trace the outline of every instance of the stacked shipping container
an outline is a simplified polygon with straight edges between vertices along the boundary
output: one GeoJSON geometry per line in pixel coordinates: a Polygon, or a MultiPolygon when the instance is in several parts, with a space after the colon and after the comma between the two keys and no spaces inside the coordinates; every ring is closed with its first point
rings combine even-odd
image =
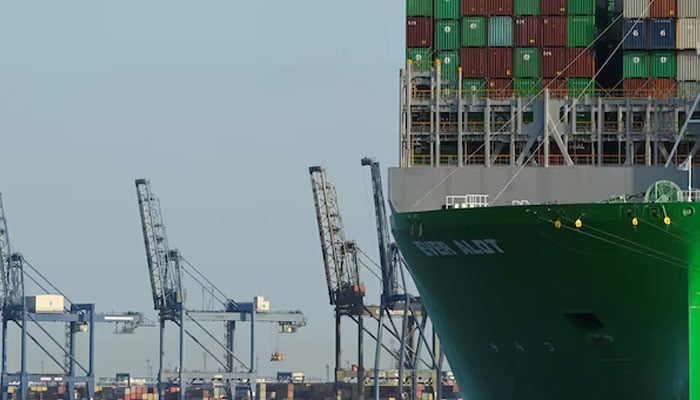
{"type": "Polygon", "coordinates": [[[619,59],[619,69],[614,62],[608,63],[601,85],[607,89],[620,88],[625,96],[692,96],[700,86],[700,65],[697,54],[700,48],[700,0],[622,0],[620,11],[624,19],[620,27],[606,30],[606,25],[616,18],[609,0],[407,0],[407,58],[413,61],[413,69],[428,70],[436,59],[441,61],[442,84],[455,89],[461,66],[464,93],[469,96],[480,94],[486,89],[490,97],[528,97],[538,95],[543,87],[550,87],[553,96],[578,96],[584,89],[594,94],[596,66],[596,49],[601,60],[607,58],[617,44],[623,42],[623,50],[614,54],[612,59],[619,59]],[[607,30],[610,53],[601,46],[602,40],[596,41],[596,34],[607,30]],[[597,22],[596,15],[605,15],[606,10],[608,18],[597,22]]]}
{"type": "Polygon", "coordinates": [[[456,87],[461,66],[463,93],[470,96],[482,93],[486,88],[490,97],[529,97],[539,95],[544,85],[554,90],[553,96],[565,95],[567,87],[574,94],[581,93],[581,88],[593,89],[592,79],[595,73],[595,54],[592,47],[596,32],[595,20],[596,0],[407,0],[407,58],[413,62],[412,68],[422,70],[429,69],[433,60],[441,60],[442,84],[450,88],[456,87]]]}

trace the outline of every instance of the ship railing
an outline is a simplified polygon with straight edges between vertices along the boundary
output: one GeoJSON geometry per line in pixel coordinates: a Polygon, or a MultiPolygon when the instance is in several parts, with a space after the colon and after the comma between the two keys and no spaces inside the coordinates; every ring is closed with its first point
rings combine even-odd
{"type": "Polygon", "coordinates": [[[446,196],[446,200],[445,205],[447,209],[474,208],[480,208],[489,206],[488,201],[488,195],[482,194],[469,194],[465,195],[450,195],[446,196]]]}
{"type": "Polygon", "coordinates": [[[681,193],[681,197],[683,201],[692,202],[700,202],[700,189],[693,189],[689,190],[682,190],[681,193]]]}

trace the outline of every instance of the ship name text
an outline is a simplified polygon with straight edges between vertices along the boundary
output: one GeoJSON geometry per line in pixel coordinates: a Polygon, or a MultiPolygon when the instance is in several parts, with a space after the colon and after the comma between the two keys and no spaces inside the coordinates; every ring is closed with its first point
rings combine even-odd
{"type": "Polygon", "coordinates": [[[451,245],[443,241],[413,241],[414,245],[425,255],[431,257],[440,257],[453,256],[461,254],[468,255],[483,255],[504,254],[504,252],[495,239],[477,239],[473,240],[454,240],[451,245]]]}

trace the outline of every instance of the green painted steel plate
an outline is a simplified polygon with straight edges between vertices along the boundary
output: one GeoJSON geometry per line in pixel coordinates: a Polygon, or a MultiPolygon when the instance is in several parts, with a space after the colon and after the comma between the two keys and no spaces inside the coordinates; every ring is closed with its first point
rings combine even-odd
{"type": "Polygon", "coordinates": [[[568,15],[596,15],[596,0],[568,0],[568,15]]]}
{"type": "Polygon", "coordinates": [[[464,79],[462,82],[462,98],[475,96],[476,97],[486,97],[486,93],[487,84],[485,79],[464,79]]]}
{"type": "Polygon", "coordinates": [[[567,37],[567,47],[587,47],[593,44],[596,32],[595,21],[595,16],[568,16],[567,37]]]}
{"type": "Polygon", "coordinates": [[[541,15],[541,4],[540,0],[514,0],[514,15],[518,16],[533,15],[541,15]]]}
{"type": "Polygon", "coordinates": [[[434,13],[436,19],[459,19],[460,15],[460,0],[435,0],[435,15],[434,13]]]}
{"type": "Polygon", "coordinates": [[[515,97],[533,97],[538,96],[542,88],[541,80],[533,78],[515,78],[514,81],[514,91],[515,97]]]}
{"type": "Polygon", "coordinates": [[[671,51],[665,51],[661,52],[652,52],[651,57],[651,77],[656,78],[676,78],[677,72],[677,58],[675,52],[671,51]]]}
{"type": "Polygon", "coordinates": [[[458,50],[460,47],[459,22],[458,20],[443,20],[435,22],[435,40],[436,38],[435,46],[436,50],[458,50]]]}
{"type": "Polygon", "coordinates": [[[432,50],[429,48],[408,48],[407,51],[407,60],[411,60],[413,64],[412,68],[415,70],[419,70],[424,71],[430,69],[432,61],[432,50]]]}
{"type": "Polygon", "coordinates": [[[462,47],[487,47],[487,39],[486,18],[479,16],[467,16],[462,19],[462,47]]]}
{"type": "Polygon", "coordinates": [[[641,78],[648,79],[650,76],[650,58],[649,53],[642,51],[625,51],[623,58],[623,78],[641,78]]]}
{"type": "Polygon", "coordinates": [[[438,51],[438,57],[441,62],[441,79],[443,84],[449,84],[448,81],[456,81],[458,73],[458,68],[460,64],[460,56],[458,51],[438,51]]]}
{"type": "Polygon", "coordinates": [[[433,17],[433,0],[406,0],[406,17],[424,16],[433,17]]]}
{"type": "Polygon", "coordinates": [[[541,52],[539,48],[516,48],[514,54],[514,78],[521,78],[528,77],[533,78],[539,78],[541,74],[541,52]]]}
{"type": "Polygon", "coordinates": [[[569,98],[574,98],[579,97],[584,95],[588,95],[593,96],[595,93],[595,83],[592,79],[584,78],[571,78],[567,80],[567,92],[569,98]]]}

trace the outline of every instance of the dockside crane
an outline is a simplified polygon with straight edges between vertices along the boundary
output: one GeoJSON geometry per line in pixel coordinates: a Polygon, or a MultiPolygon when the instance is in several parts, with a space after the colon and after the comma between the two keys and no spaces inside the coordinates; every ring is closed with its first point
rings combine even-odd
{"type": "Polygon", "coordinates": [[[437,399],[441,399],[441,371],[443,355],[437,336],[433,329],[432,336],[432,348],[427,346],[426,330],[428,315],[419,298],[410,294],[406,285],[403,260],[397,245],[390,241],[389,229],[379,163],[371,158],[366,157],[361,160],[361,165],[370,167],[374,202],[377,233],[382,275],[382,289],[378,328],[375,355],[375,400],[379,400],[379,379],[378,375],[381,351],[381,342],[384,318],[388,316],[390,323],[387,327],[392,335],[400,340],[398,381],[399,393],[403,395],[405,386],[404,373],[407,368],[412,375],[410,392],[406,398],[416,397],[417,379],[415,372],[418,366],[422,343],[425,343],[431,360],[431,368],[434,372],[433,382],[437,399]],[[393,322],[391,316],[398,309],[402,318],[400,330],[393,322]],[[398,276],[400,272],[403,281],[399,288],[398,276]],[[418,339],[416,345],[414,335],[418,333],[418,339]]]}
{"type": "Polygon", "coordinates": [[[94,367],[94,323],[105,322],[118,324],[120,328],[115,327],[115,333],[130,333],[139,326],[148,326],[148,320],[140,313],[136,312],[105,314],[95,312],[94,304],[90,303],[79,304],[71,302],[67,305],[63,305],[63,300],[68,299],[19,253],[13,253],[11,249],[7,221],[0,193],[0,263],[2,307],[2,362],[0,376],[0,385],[2,389],[2,399],[7,400],[9,383],[19,381],[19,400],[27,400],[29,383],[45,381],[41,374],[29,373],[26,354],[28,338],[35,344],[64,372],[63,376],[53,377],[54,381],[66,385],[69,398],[75,398],[75,383],[85,384],[87,398],[93,399],[95,376],[94,367]],[[26,266],[42,279],[44,283],[50,285],[61,302],[61,308],[39,310],[38,296],[32,297],[34,305],[31,310],[25,295],[25,277],[29,278],[42,289],[47,292],[41,282],[28,273],[26,266]],[[18,373],[9,374],[7,364],[7,335],[9,322],[13,322],[20,327],[20,369],[18,373]],[[32,322],[57,346],[61,348],[65,358],[63,364],[48,350],[46,346],[28,331],[28,322],[32,322]],[[88,356],[87,367],[83,366],[76,358],[75,345],[75,333],[89,332],[88,356]],[[66,339],[64,347],[41,326],[40,322],[64,322],[66,326],[66,339]],[[77,376],[75,370],[76,364],[86,375],[77,376]]]}
{"type": "Polygon", "coordinates": [[[181,283],[180,259],[178,250],[172,249],[168,246],[166,231],[161,212],[159,199],[152,193],[149,182],[144,179],[135,180],[137,192],[147,263],[151,286],[154,309],[158,312],[159,324],[159,346],[158,383],[159,396],[164,397],[163,375],[165,326],[167,321],[173,321],[179,328],[179,357],[178,380],[180,388],[179,399],[184,400],[184,381],[182,377],[182,367],[184,359],[184,310],[183,306],[184,296],[181,283]]]}
{"type": "Polygon", "coordinates": [[[185,398],[185,380],[201,380],[212,379],[216,376],[229,383],[229,389],[233,395],[239,382],[243,383],[254,400],[256,393],[256,375],[257,371],[254,345],[256,322],[269,322],[278,324],[282,333],[292,333],[306,325],[306,318],[301,311],[270,311],[262,297],[255,297],[252,302],[238,302],[229,298],[176,250],[169,248],[159,200],[152,192],[148,179],[136,179],[135,183],[136,187],[147,259],[147,264],[155,309],[159,312],[160,328],[160,348],[158,378],[159,395],[164,396],[165,382],[178,379],[180,389],[180,400],[185,398]],[[207,289],[221,304],[222,308],[218,310],[198,310],[188,309],[184,303],[185,294],[182,282],[183,273],[187,274],[204,288],[207,284],[207,289]],[[185,334],[202,348],[206,354],[221,365],[225,372],[186,371],[184,367],[184,340],[185,334]],[[163,370],[164,344],[164,331],[166,321],[173,321],[179,328],[179,364],[175,373],[163,370]],[[234,353],[234,342],[236,322],[251,322],[250,355],[249,366],[242,362],[234,353]],[[183,327],[186,319],[205,332],[208,338],[214,341],[223,349],[225,361],[222,361],[192,333],[183,327]],[[225,331],[223,343],[215,337],[200,323],[204,321],[223,322],[225,331]],[[244,372],[234,372],[234,361],[243,366],[244,372]]]}
{"type": "Polygon", "coordinates": [[[316,214],[329,299],[330,304],[334,306],[335,316],[335,371],[334,388],[336,396],[340,396],[339,379],[341,368],[341,317],[348,316],[357,322],[358,328],[358,367],[357,376],[359,391],[361,395],[364,376],[363,353],[363,320],[365,287],[360,281],[356,244],[346,239],[335,186],[328,182],[324,168],[320,166],[310,166],[309,170],[316,214]]]}

